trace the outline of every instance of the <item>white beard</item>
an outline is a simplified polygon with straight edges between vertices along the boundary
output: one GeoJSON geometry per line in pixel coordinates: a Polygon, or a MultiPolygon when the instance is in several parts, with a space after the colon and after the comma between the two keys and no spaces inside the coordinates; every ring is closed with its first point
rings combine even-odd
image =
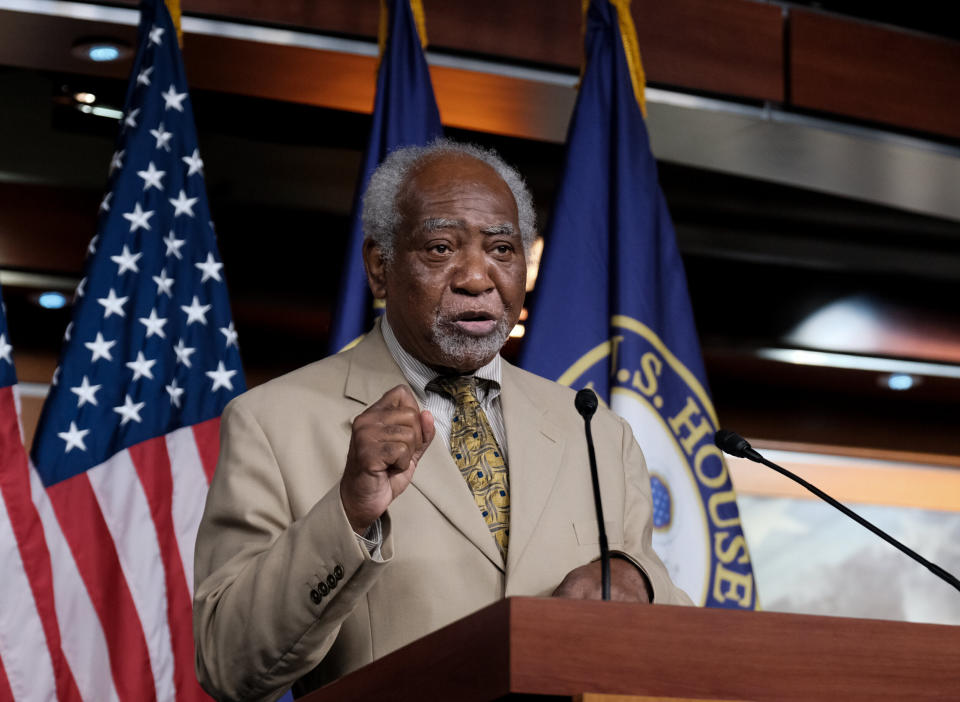
{"type": "Polygon", "coordinates": [[[484,365],[498,353],[505,343],[511,330],[506,310],[503,316],[497,320],[495,328],[488,334],[483,336],[470,335],[455,326],[452,320],[443,320],[439,316],[433,321],[431,339],[447,360],[444,364],[453,367],[461,366],[466,362],[477,367],[484,365]]]}

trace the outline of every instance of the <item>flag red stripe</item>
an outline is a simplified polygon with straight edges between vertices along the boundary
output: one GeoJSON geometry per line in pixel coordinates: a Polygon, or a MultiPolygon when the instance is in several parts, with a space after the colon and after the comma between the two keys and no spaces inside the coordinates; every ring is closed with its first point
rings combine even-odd
{"type": "Polygon", "coordinates": [[[139,617],[130,590],[124,577],[114,543],[88,478],[85,472],[49,487],[47,493],[101,624],[108,646],[112,675],[119,698],[124,702],[137,702],[156,699],[154,680],[146,643],[139,617]]]}
{"type": "Polygon", "coordinates": [[[212,480],[219,454],[219,438],[220,416],[192,426],[199,453],[207,477],[208,485],[212,480]]]}
{"type": "Polygon", "coordinates": [[[7,701],[14,702],[13,694],[8,681],[4,667],[2,657],[0,657],[0,702],[5,702],[7,701]]]}
{"type": "Polygon", "coordinates": [[[165,573],[167,597],[167,613],[174,658],[174,682],[179,702],[209,699],[201,689],[194,673],[194,662],[195,656],[192,629],[192,605],[176,537],[172,516],[173,484],[170,461],[164,436],[130,447],[129,452],[146,496],[156,530],[165,573]]]}
{"type": "Polygon", "coordinates": [[[3,468],[0,472],[0,489],[25,571],[45,636],[54,672],[58,699],[62,702],[80,701],[81,697],[70,667],[63,654],[54,598],[51,560],[39,515],[31,498],[29,467],[25,450],[22,443],[12,387],[0,388],[0,454],[3,458],[3,468]]]}

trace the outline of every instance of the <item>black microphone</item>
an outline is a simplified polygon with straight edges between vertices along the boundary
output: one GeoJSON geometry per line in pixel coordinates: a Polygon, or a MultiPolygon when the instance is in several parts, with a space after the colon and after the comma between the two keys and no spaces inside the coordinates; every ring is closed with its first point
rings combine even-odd
{"type": "Polygon", "coordinates": [[[747,440],[734,432],[721,429],[715,433],[715,443],[718,448],[732,456],[745,458],[764,465],[778,472],[799,484],[922,565],[958,590],[960,590],[960,580],[939,566],[927,560],[899,541],[857,514],[821,490],[790,471],[764,458],[760,453],[753,449],[747,440]]]}
{"type": "Polygon", "coordinates": [[[601,576],[602,600],[610,601],[610,558],[607,537],[605,528],[596,460],[590,422],[598,407],[598,400],[596,394],[590,388],[583,388],[576,393],[575,406],[579,414],[584,418],[586,439],[588,450],[598,527],[601,564],[601,576]]]}

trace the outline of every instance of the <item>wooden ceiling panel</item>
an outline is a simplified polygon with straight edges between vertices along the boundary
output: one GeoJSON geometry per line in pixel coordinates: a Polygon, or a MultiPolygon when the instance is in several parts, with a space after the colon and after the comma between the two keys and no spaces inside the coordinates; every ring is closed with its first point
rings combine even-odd
{"type": "Polygon", "coordinates": [[[809,11],[791,10],[790,30],[791,95],[793,104],[800,107],[841,114],[902,127],[960,138],[960,93],[957,89],[960,69],[960,43],[878,25],[873,25],[809,11]]]}
{"type": "MultiPolygon", "coordinates": [[[[648,77],[651,82],[761,100],[783,101],[782,12],[777,5],[740,0],[633,0],[632,12],[648,77]]],[[[581,4],[578,0],[545,3],[540,0],[486,0],[482,3],[463,0],[423,0],[428,37],[432,47],[522,62],[578,69],[582,59],[581,4]]],[[[184,13],[291,26],[316,31],[375,39],[380,6],[378,0],[277,0],[267,3],[250,0],[182,0],[184,13]]],[[[135,6],[134,0],[124,0],[124,4],[135,6]]]]}

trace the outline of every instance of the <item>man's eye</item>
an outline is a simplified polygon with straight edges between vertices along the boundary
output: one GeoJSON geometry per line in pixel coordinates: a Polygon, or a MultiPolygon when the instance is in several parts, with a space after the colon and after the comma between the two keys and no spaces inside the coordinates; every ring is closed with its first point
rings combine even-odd
{"type": "Polygon", "coordinates": [[[429,250],[435,253],[442,254],[446,253],[451,249],[445,244],[434,244],[429,250]]]}
{"type": "Polygon", "coordinates": [[[496,252],[500,254],[505,254],[509,253],[513,250],[512,246],[505,244],[501,244],[496,247],[496,252]]]}

